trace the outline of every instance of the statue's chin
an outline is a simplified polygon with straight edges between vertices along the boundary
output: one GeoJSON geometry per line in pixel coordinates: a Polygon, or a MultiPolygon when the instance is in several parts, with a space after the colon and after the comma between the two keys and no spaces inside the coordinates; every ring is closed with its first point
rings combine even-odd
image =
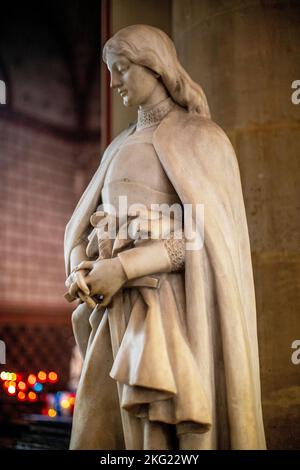
{"type": "Polygon", "coordinates": [[[131,106],[131,102],[129,98],[128,99],[128,95],[125,95],[123,98],[123,105],[127,107],[130,106],[131,106]]]}

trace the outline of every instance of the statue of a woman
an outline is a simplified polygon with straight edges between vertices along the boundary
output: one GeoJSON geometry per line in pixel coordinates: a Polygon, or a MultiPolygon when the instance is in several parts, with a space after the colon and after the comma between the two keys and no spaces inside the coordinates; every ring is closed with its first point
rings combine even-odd
{"type": "Polygon", "coordinates": [[[200,86],[194,83],[178,61],[173,43],[165,33],[151,26],[135,25],[122,29],[105,44],[103,56],[111,75],[111,86],[119,91],[125,106],[138,105],[138,121],[118,136],[106,150],[100,166],[80,200],[65,231],[65,255],[70,299],[78,296],[81,300],[72,317],[74,332],[84,363],[76,400],[71,443],[71,449],[260,449],[265,447],[261,407],[255,300],[248,231],[239,172],[234,150],[224,132],[211,120],[206,98],[200,86]],[[204,209],[203,244],[189,245],[185,231],[188,211],[196,234],[201,232],[197,208],[200,204],[204,209]],[[166,238],[164,227],[166,213],[158,213],[153,207],[169,207],[175,204],[183,210],[183,219],[176,216],[170,218],[170,229],[166,238]],[[126,200],[130,210],[122,212],[119,205],[120,197],[126,200]],[[113,237],[107,227],[112,220],[117,230],[113,237]],[[133,212],[133,205],[140,205],[144,210],[133,212]]]}

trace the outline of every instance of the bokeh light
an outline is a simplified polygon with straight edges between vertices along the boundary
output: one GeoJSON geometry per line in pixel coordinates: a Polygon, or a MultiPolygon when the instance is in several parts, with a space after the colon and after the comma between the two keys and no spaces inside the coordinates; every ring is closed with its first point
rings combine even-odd
{"type": "Polygon", "coordinates": [[[56,382],[57,382],[58,378],[58,374],[55,372],[51,371],[50,373],[49,371],[48,378],[49,382],[53,383],[56,382]]]}
{"type": "Polygon", "coordinates": [[[36,376],[33,374],[31,374],[29,375],[27,380],[30,385],[33,386],[36,382],[36,376]]]}
{"type": "Polygon", "coordinates": [[[35,392],[31,391],[30,391],[28,395],[28,399],[31,401],[35,401],[37,400],[37,396],[35,392]]]}
{"type": "Polygon", "coordinates": [[[47,373],[44,371],[39,371],[38,376],[38,380],[43,383],[44,382],[47,380],[47,373]]]}
{"type": "Polygon", "coordinates": [[[24,392],[20,391],[18,393],[18,398],[20,401],[24,401],[26,397],[26,394],[24,392]]]}
{"type": "Polygon", "coordinates": [[[52,418],[54,418],[57,414],[56,410],[51,408],[48,410],[48,416],[52,418]]]}

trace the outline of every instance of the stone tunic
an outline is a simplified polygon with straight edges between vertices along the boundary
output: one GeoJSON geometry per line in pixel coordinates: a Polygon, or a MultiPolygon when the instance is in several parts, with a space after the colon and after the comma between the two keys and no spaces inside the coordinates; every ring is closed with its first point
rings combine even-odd
{"type": "MultiPolygon", "coordinates": [[[[197,365],[189,348],[185,330],[184,250],[184,241],[170,238],[164,242],[172,263],[172,272],[150,276],[134,283],[132,287],[125,287],[114,297],[112,305],[107,308],[109,320],[115,315],[116,321],[123,325],[122,340],[118,348],[112,345],[114,360],[110,375],[115,380],[117,385],[125,445],[126,449],[175,449],[180,447],[180,438],[187,433],[202,432],[207,428],[203,424],[201,407],[205,400],[198,375],[197,365]],[[194,389],[189,401],[186,393],[190,389],[194,389]],[[151,278],[158,282],[151,286],[151,278]]],[[[180,201],[159,160],[152,143],[152,138],[156,125],[138,130],[127,138],[111,162],[106,174],[101,197],[103,206],[116,205],[119,196],[127,196],[129,206],[134,203],[143,204],[149,208],[154,203],[165,203],[169,205],[180,201]]],[[[98,376],[90,369],[100,366],[93,357],[93,348],[103,312],[96,307],[90,317],[91,330],[88,347],[88,353],[85,362],[89,361],[90,365],[85,365],[77,396],[79,401],[91,374],[96,381],[98,376]]],[[[84,448],[84,427],[74,418],[71,448],[84,448]]],[[[98,448],[102,448],[100,432],[98,448]]],[[[76,411],[80,416],[79,404],[76,411]]],[[[89,416],[88,421],[94,420],[89,416]]]]}
{"type": "MultiPolygon", "coordinates": [[[[169,424],[167,417],[162,421],[149,420],[149,410],[155,406],[150,393],[153,393],[160,400],[165,398],[169,391],[162,390],[151,392],[151,385],[143,382],[143,369],[149,369],[149,362],[146,366],[142,358],[134,357],[138,349],[133,347],[132,330],[136,328],[142,317],[140,310],[144,310],[144,323],[151,310],[146,311],[142,308],[148,289],[152,295],[153,288],[142,287],[124,288],[122,294],[123,312],[127,329],[124,335],[121,347],[116,357],[111,376],[123,384],[121,395],[122,408],[128,411],[127,425],[130,429],[131,442],[127,442],[126,447],[135,448],[176,448],[176,434],[169,424]],[[131,370],[138,364],[139,372],[131,370]]],[[[152,137],[157,125],[140,129],[128,137],[114,158],[107,171],[102,192],[102,204],[112,204],[117,209],[117,196],[127,196],[128,207],[134,204],[142,204],[150,210],[152,204],[164,204],[181,203],[162,167],[152,143],[152,137]]],[[[183,269],[184,263],[180,241],[176,241],[176,249],[172,252],[172,246],[168,238],[165,244],[173,264],[173,271],[183,269]]],[[[184,286],[181,272],[176,275],[171,275],[180,286],[175,304],[184,308],[184,286]]],[[[159,351],[152,350],[152,361],[159,351]]],[[[163,277],[169,277],[171,274],[158,276],[163,283],[163,277]]],[[[157,372],[153,371],[151,375],[158,376],[157,372]]],[[[144,326],[140,324],[138,329],[142,330],[144,326]]],[[[160,286],[156,291],[159,297],[160,286]]]]}
{"type": "MultiPolygon", "coordinates": [[[[79,304],[71,317],[76,338],[84,357],[83,369],[76,398],[71,445],[71,449],[151,449],[166,449],[178,447],[182,449],[264,449],[265,445],[261,408],[255,301],[249,237],[239,173],[235,153],[227,137],[215,123],[180,108],[176,108],[165,116],[153,135],[153,144],[161,163],[183,204],[205,204],[205,242],[202,249],[190,250],[186,244],[185,270],[159,275],[154,284],[125,287],[116,294],[108,308],[97,307],[92,310],[86,303],[79,304]]],[[[98,202],[108,168],[127,137],[135,131],[133,125],[114,140],[105,153],[101,164],[79,202],[66,228],[65,241],[66,272],[70,273],[72,250],[79,244],[82,249],[87,245],[81,242],[98,202]]],[[[135,250],[126,250],[117,255],[125,257],[135,250]]]]}
{"type": "MultiPolygon", "coordinates": [[[[151,211],[151,206],[156,205],[170,207],[174,204],[181,206],[181,203],[159,160],[152,143],[152,137],[157,125],[143,128],[128,137],[117,154],[115,156],[109,167],[106,175],[102,192],[102,204],[106,207],[114,206],[117,216],[119,211],[119,196],[126,197],[127,210],[136,205],[141,205],[151,211]]],[[[173,271],[184,269],[184,238],[176,239],[170,235],[163,241],[170,257],[173,271]]]]}

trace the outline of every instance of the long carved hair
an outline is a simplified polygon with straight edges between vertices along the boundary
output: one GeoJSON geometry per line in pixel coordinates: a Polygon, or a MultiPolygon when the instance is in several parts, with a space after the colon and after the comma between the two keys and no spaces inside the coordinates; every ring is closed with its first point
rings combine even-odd
{"type": "Polygon", "coordinates": [[[107,53],[112,52],[124,55],[133,63],[147,67],[159,75],[164,85],[175,102],[189,111],[197,113],[204,117],[210,118],[210,112],[206,97],[200,85],[194,82],[179,62],[173,41],[161,30],[155,27],[147,25],[132,25],[118,31],[115,35],[106,42],[103,51],[103,60],[107,64],[107,53]]]}

